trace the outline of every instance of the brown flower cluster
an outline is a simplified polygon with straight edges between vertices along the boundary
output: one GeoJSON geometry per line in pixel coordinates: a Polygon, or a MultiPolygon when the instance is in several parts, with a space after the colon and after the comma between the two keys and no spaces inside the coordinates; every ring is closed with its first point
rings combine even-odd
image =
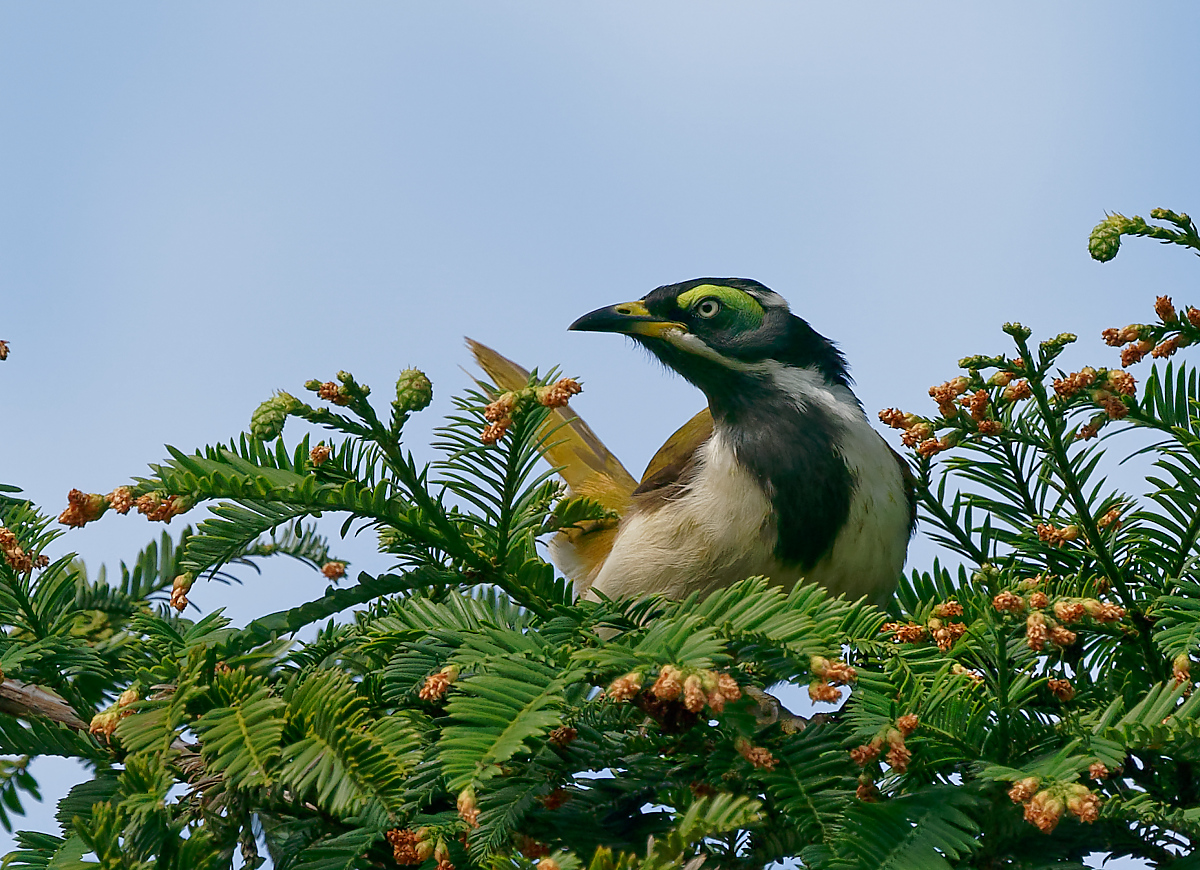
{"type": "Polygon", "coordinates": [[[1014,402],[1031,398],[1032,396],[1032,391],[1026,379],[1020,379],[1006,385],[1002,395],[1007,401],[1014,402]]]}
{"type": "Polygon", "coordinates": [[[445,695],[450,687],[459,676],[459,669],[453,665],[447,665],[437,672],[428,676],[418,694],[419,698],[426,701],[435,702],[440,701],[445,695]]]}
{"type": "Polygon", "coordinates": [[[994,596],[992,603],[994,609],[1000,612],[1009,612],[1016,613],[1023,612],[1026,606],[1026,602],[1022,597],[1011,591],[1006,590],[994,596]]]}
{"type": "Polygon", "coordinates": [[[43,568],[49,563],[48,557],[41,555],[34,559],[21,547],[15,534],[8,528],[0,526],[0,553],[14,572],[22,574],[32,571],[34,567],[43,568]]]}
{"type": "Polygon", "coordinates": [[[856,798],[861,801],[866,802],[876,802],[879,795],[878,788],[872,780],[860,780],[856,788],[856,798]]]}
{"type": "Polygon", "coordinates": [[[935,606],[933,613],[927,620],[925,626],[910,621],[909,623],[889,622],[880,627],[882,631],[893,633],[893,641],[897,643],[919,643],[930,637],[943,652],[948,651],[966,631],[967,627],[964,623],[948,621],[953,618],[957,619],[963,616],[963,607],[957,600],[951,599],[935,606]]]}
{"type": "Polygon", "coordinates": [[[1119,394],[1127,396],[1134,396],[1136,393],[1136,379],[1132,375],[1125,371],[1120,369],[1114,369],[1106,371],[1105,383],[1107,388],[1119,394]]]}
{"type": "Polygon", "coordinates": [[[1122,508],[1120,506],[1112,508],[1108,511],[1097,520],[1097,525],[1102,529],[1112,526],[1116,529],[1120,528],[1122,524],[1120,518],[1122,508]]]}
{"type": "Polygon", "coordinates": [[[459,793],[456,802],[456,807],[459,817],[471,828],[478,828],[479,811],[473,787],[468,786],[459,793]]]}
{"type": "Polygon", "coordinates": [[[929,394],[938,406],[942,416],[946,418],[953,418],[958,412],[955,406],[955,400],[966,392],[970,384],[966,377],[960,376],[939,385],[929,387],[929,394]]]}
{"type": "Polygon", "coordinates": [[[517,406],[519,396],[519,392],[506,392],[500,395],[497,399],[485,406],[484,417],[488,424],[484,429],[481,435],[481,441],[485,444],[493,444],[500,440],[513,424],[512,414],[517,406]]]}
{"type": "Polygon", "coordinates": [[[840,685],[853,684],[857,678],[857,674],[854,668],[844,661],[838,660],[832,660],[819,656],[813,656],[810,660],[810,670],[816,677],[840,685]]]}
{"type": "Polygon", "coordinates": [[[1104,390],[1100,390],[1093,394],[1096,405],[1103,409],[1103,410],[1110,420],[1118,420],[1128,416],[1129,411],[1129,407],[1117,396],[1104,390]]]}
{"type": "Polygon", "coordinates": [[[1069,679],[1058,679],[1052,678],[1047,681],[1047,686],[1051,693],[1059,700],[1063,702],[1071,701],[1075,695],[1075,690],[1069,679]]]}
{"type": "Polygon", "coordinates": [[[933,433],[932,427],[929,423],[923,422],[919,422],[913,426],[904,430],[901,436],[901,440],[904,445],[908,447],[913,448],[930,439],[933,433]]]}
{"type": "MultiPolygon", "coordinates": [[[[1123,365],[1128,366],[1140,361],[1148,353],[1155,358],[1163,359],[1171,357],[1179,348],[1190,345],[1193,338],[1178,331],[1182,326],[1177,310],[1168,296],[1161,296],[1156,299],[1154,309],[1162,326],[1152,326],[1132,324],[1121,329],[1111,328],[1103,331],[1102,336],[1108,345],[1122,348],[1121,360],[1123,365]],[[1173,329],[1175,334],[1170,334],[1155,344],[1153,338],[1173,329]]],[[[1185,311],[1186,319],[1192,328],[1200,328],[1200,312],[1189,306],[1185,311]]]]}
{"type": "Polygon", "coordinates": [[[961,603],[954,599],[950,599],[935,606],[933,613],[938,618],[961,617],[965,613],[961,603]]]}
{"type": "Polygon", "coordinates": [[[1032,591],[1027,599],[1011,591],[1007,590],[996,595],[992,603],[996,611],[1021,614],[1028,608],[1032,611],[1026,618],[1026,643],[1034,651],[1043,651],[1048,642],[1060,647],[1072,646],[1077,640],[1077,633],[1064,626],[1079,622],[1085,615],[1099,623],[1113,622],[1125,616],[1125,610],[1117,605],[1093,599],[1074,600],[1070,599],[1060,599],[1052,603],[1048,595],[1041,591],[1032,591]],[[1044,609],[1052,609],[1053,619],[1044,613],[1044,609]]]}
{"type": "Polygon", "coordinates": [[[1082,602],[1065,600],[1059,600],[1053,604],[1053,611],[1057,619],[1063,623],[1070,624],[1077,622],[1082,619],[1086,612],[1085,608],[1082,602]]]}
{"type": "Polygon", "coordinates": [[[926,639],[928,632],[924,626],[911,622],[905,623],[889,622],[883,624],[880,631],[893,633],[893,641],[897,643],[917,643],[926,639]]]}
{"type": "Polygon", "coordinates": [[[1065,803],[1055,791],[1045,790],[1036,793],[1031,800],[1025,803],[1024,812],[1024,819],[1048,835],[1057,825],[1065,809],[1065,803]]]}
{"type": "Polygon", "coordinates": [[[121,486],[114,489],[108,496],[109,506],[119,514],[125,515],[134,506],[133,492],[131,488],[127,486],[121,486]]]}
{"type": "Polygon", "coordinates": [[[187,595],[194,584],[195,578],[191,573],[184,573],[176,577],[173,582],[170,600],[170,605],[178,612],[182,612],[186,607],[188,603],[187,595]]]}
{"type": "Polygon", "coordinates": [[[571,396],[581,393],[583,388],[574,378],[563,378],[553,384],[535,389],[538,403],[544,406],[553,408],[566,406],[569,402],[571,396]]]}
{"type": "Polygon", "coordinates": [[[1034,651],[1043,651],[1048,641],[1060,647],[1066,647],[1074,644],[1077,638],[1076,633],[1059,625],[1038,610],[1028,615],[1026,622],[1026,644],[1034,651]]]}
{"type": "Polygon", "coordinates": [[[548,734],[548,739],[551,744],[561,748],[565,748],[577,738],[578,732],[576,728],[564,725],[554,729],[548,734]]]}
{"type": "Polygon", "coordinates": [[[1061,547],[1066,543],[1078,539],[1080,532],[1079,528],[1073,524],[1060,528],[1053,525],[1039,523],[1036,527],[1039,540],[1052,546],[1061,547]]]}
{"type": "Polygon", "coordinates": [[[9,342],[6,340],[0,340],[0,361],[3,361],[7,359],[9,354],[9,342]]]}
{"type": "Polygon", "coordinates": [[[58,522],[69,527],[81,527],[87,523],[97,519],[109,508],[109,501],[104,495],[93,493],[85,493],[77,489],[72,489],[68,494],[68,507],[58,516],[58,522]]]}
{"type": "Polygon", "coordinates": [[[634,671],[626,674],[613,681],[606,691],[606,696],[614,702],[625,702],[631,700],[637,695],[641,688],[644,676],[639,672],[634,671]]]}
{"type": "Polygon", "coordinates": [[[738,738],[735,742],[735,748],[741,756],[745,759],[755,768],[770,771],[774,770],[777,761],[770,751],[764,747],[755,746],[744,738],[738,738]]]}
{"type": "Polygon", "coordinates": [[[538,802],[544,806],[547,810],[554,810],[562,806],[569,799],[570,795],[563,787],[556,787],[547,794],[537,797],[538,802]]]}
{"type": "Polygon", "coordinates": [[[835,686],[829,683],[819,680],[815,680],[809,684],[808,691],[810,698],[813,702],[824,703],[838,703],[841,699],[841,694],[839,689],[835,686]]]}
{"type": "Polygon", "coordinates": [[[1182,346],[1186,346],[1186,339],[1182,336],[1177,335],[1168,337],[1152,349],[1151,354],[1152,358],[1158,358],[1165,359],[1171,356],[1182,346]]]}
{"type": "Polygon", "coordinates": [[[549,856],[551,852],[550,846],[523,834],[517,834],[514,838],[515,845],[522,855],[531,860],[535,860],[549,856]]]}
{"type": "Polygon", "coordinates": [[[1094,620],[1101,623],[1115,622],[1125,617],[1126,612],[1123,607],[1107,602],[1102,602],[1096,599],[1083,599],[1082,604],[1086,614],[1094,620]]]}
{"type": "Polygon", "coordinates": [[[947,622],[935,616],[930,618],[927,622],[927,627],[934,641],[942,652],[947,652],[965,632],[967,627],[963,622],[947,622]]]}
{"type": "Polygon", "coordinates": [[[905,773],[913,753],[906,745],[905,740],[919,725],[919,718],[913,714],[906,714],[897,720],[895,727],[887,726],[870,741],[850,750],[851,759],[862,768],[873,762],[880,756],[884,746],[889,747],[884,758],[889,767],[898,773],[905,773]]]}
{"type": "Polygon", "coordinates": [[[1089,366],[1084,368],[1079,372],[1071,374],[1064,378],[1056,378],[1053,382],[1053,387],[1057,396],[1063,399],[1069,399],[1080,391],[1089,387],[1095,383],[1097,373],[1095,369],[1089,366]]]}
{"type": "Polygon", "coordinates": [[[120,720],[134,713],[129,706],[141,699],[137,689],[132,687],[122,692],[115,703],[104,710],[94,715],[89,725],[89,732],[106,740],[110,740],[120,720]]]}
{"type": "Polygon", "coordinates": [[[1101,803],[1099,797],[1082,784],[1055,785],[1038,791],[1040,783],[1036,777],[1027,777],[1014,783],[1007,794],[1015,803],[1024,804],[1024,818],[1044,833],[1051,833],[1068,810],[1081,821],[1091,823],[1098,819],[1101,803]]]}
{"type": "Polygon", "coordinates": [[[1101,780],[1110,776],[1110,770],[1101,762],[1093,762],[1088,769],[1088,778],[1095,780],[1101,780]]]}
{"type": "Polygon", "coordinates": [[[981,421],[986,419],[989,403],[989,397],[986,389],[980,389],[960,399],[960,403],[968,412],[975,421],[981,421]]]}
{"type": "Polygon", "coordinates": [[[897,727],[905,737],[911,735],[919,725],[919,718],[914,714],[906,714],[899,717],[896,721],[897,727]]]}
{"type": "Polygon", "coordinates": [[[861,745],[850,750],[850,756],[853,762],[861,767],[864,767],[876,759],[879,755],[881,750],[882,740],[878,738],[868,743],[861,745]]]}
{"type": "Polygon", "coordinates": [[[428,838],[426,828],[415,831],[408,829],[393,829],[386,833],[385,838],[393,850],[393,858],[397,864],[404,866],[420,864],[427,860],[433,852],[433,845],[428,838]]]}
{"type": "Polygon", "coordinates": [[[141,495],[135,502],[138,511],[152,521],[160,521],[169,524],[172,518],[189,510],[193,505],[190,499],[182,496],[167,495],[157,492],[141,495]]]}
{"type": "Polygon", "coordinates": [[[341,386],[335,382],[323,382],[317,389],[317,394],[319,398],[339,406],[347,406],[352,400],[351,396],[342,390],[341,386]]]}
{"type": "Polygon", "coordinates": [[[1147,354],[1153,350],[1155,346],[1151,341],[1143,340],[1128,345],[1122,349],[1120,360],[1123,366],[1128,366],[1136,363],[1142,360],[1147,354]]]}
{"type": "Polygon", "coordinates": [[[346,571],[346,563],[337,560],[326,562],[321,569],[321,573],[328,579],[332,581],[336,581],[345,577],[346,571]]]}
{"type": "MultiPolygon", "coordinates": [[[[685,709],[693,713],[700,713],[706,705],[715,713],[723,712],[726,703],[738,700],[742,695],[741,688],[731,675],[710,670],[688,671],[672,665],[664,665],[655,681],[650,688],[650,692],[654,697],[664,701],[682,700],[685,709]]],[[[620,680],[614,682],[607,693],[616,700],[629,700],[641,685],[641,676],[635,672],[621,679],[636,677],[636,688],[628,696],[617,697],[613,695],[613,688],[620,680]]]]}
{"type": "Polygon", "coordinates": [[[1037,793],[1040,781],[1037,777],[1026,777],[1013,783],[1008,792],[1009,797],[1013,803],[1024,803],[1028,801],[1037,793]]]}
{"type": "Polygon", "coordinates": [[[985,389],[981,389],[961,399],[960,403],[969,413],[979,433],[985,435],[998,435],[1003,429],[1002,424],[989,416],[989,395],[985,389]]]}
{"type": "Polygon", "coordinates": [[[815,702],[836,703],[841,700],[841,693],[836,686],[853,684],[857,678],[856,670],[844,661],[832,660],[819,656],[813,656],[810,661],[810,669],[816,679],[810,683],[808,690],[811,699],[815,702]]]}
{"type": "Polygon", "coordinates": [[[1046,644],[1049,633],[1046,617],[1041,612],[1033,612],[1026,619],[1026,643],[1032,650],[1039,651],[1043,650],[1046,644]]]}
{"type": "Polygon", "coordinates": [[[1113,347],[1121,347],[1132,342],[1138,341],[1141,337],[1141,334],[1145,327],[1138,324],[1131,324],[1121,329],[1113,328],[1109,328],[1102,331],[1102,337],[1107,345],[1113,347]]]}
{"type": "Polygon", "coordinates": [[[569,403],[570,397],[582,392],[582,386],[573,378],[563,378],[553,384],[544,387],[530,388],[502,393],[492,402],[485,406],[484,417],[488,424],[481,434],[480,439],[485,444],[493,444],[499,441],[513,425],[513,414],[518,413],[532,402],[551,408],[564,407],[569,403]]]}
{"type": "Polygon", "coordinates": [[[919,455],[923,457],[927,458],[949,449],[955,445],[955,441],[948,436],[941,438],[928,438],[919,442],[916,448],[919,455]]]}
{"type": "Polygon", "coordinates": [[[309,457],[310,462],[314,467],[318,467],[325,463],[331,455],[332,451],[330,447],[325,445],[319,445],[314,447],[310,450],[309,457]]]}

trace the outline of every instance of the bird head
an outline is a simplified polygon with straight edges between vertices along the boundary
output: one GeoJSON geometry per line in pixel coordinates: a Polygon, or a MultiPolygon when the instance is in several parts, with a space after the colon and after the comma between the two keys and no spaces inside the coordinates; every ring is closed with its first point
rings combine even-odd
{"type": "Polygon", "coordinates": [[[804,320],[790,313],[786,300],[756,280],[733,278],[701,278],[657,288],[642,299],[598,309],[578,319],[569,328],[573,330],[620,333],[635,339],[669,367],[702,389],[715,407],[755,382],[769,379],[783,367],[804,368],[823,378],[831,386],[849,386],[850,380],[844,359],[834,344],[811,328],[804,320]]]}

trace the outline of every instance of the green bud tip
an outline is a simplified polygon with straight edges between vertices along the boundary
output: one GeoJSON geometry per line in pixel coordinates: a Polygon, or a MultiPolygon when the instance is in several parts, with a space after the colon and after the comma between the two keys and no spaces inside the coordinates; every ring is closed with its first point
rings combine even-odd
{"type": "Polygon", "coordinates": [[[271,441],[279,437],[282,432],[287,416],[300,408],[303,404],[291,394],[281,391],[261,404],[252,415],[250,425],[250,433],[256,440],[271,441]]]}
{"type": "Polygon", "coordinates": [[[1121,241],[1121,232],[1131,223],[1123,216],[1116,213],[1107,217],[1094,228],[1089,236],[1088,245],[1089,252],[1092,258],[1100,262],[1106,262],[1114,258],[1118,253],[1121,241]]]}
{"type": "Polygon", "coordinates": [[[433,396],[433,389],[431,381],[423,372],[415,368],[402,370],[396,382],[396,398],[394,406],[398,414],[405,414],[425,409],[431,403],[433,396]]]}
{"type": "Polygon", "coordinates": [[[1017,322],[1008,322],[1003,325],[1003,331],[1011,336],[1020,340],[1028,339],[1031,334],[1031,329],[1017,322]]]}
{"type": "Polygon", "coordinates": [[[973,355],[962,358],[958,362],[958,366],[963,369],[976,370],[982,368],[993,367],[998,363],[995,358],[982,355],[973,355]]]}

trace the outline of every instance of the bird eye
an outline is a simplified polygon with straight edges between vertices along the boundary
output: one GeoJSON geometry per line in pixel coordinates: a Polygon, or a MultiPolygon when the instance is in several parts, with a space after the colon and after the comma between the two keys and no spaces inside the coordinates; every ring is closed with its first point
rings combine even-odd
{"type": "Polygon", "coordinates": [[[714,317],[720,310],[721,306],[719,301],[712,297],[701,300],[695,307],[693,312],[698,316],[707,319],[714,317]]]}

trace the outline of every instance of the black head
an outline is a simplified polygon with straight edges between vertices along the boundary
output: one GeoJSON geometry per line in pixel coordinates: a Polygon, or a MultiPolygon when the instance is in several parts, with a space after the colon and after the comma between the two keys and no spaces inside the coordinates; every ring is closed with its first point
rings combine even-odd
{"type": "Polygon", "coordinates": [[[693,382],[712,398],[717,393],[725,392],[747,377],[764,376],[779,366],[808,368],[820,374],[831,385],[849,386],[850,380],[844,359],[834,344],[811,328],[804,320],[791,314],[784,299],[756,280],[733,278],[702,278],[659,287],[640,300],[599,309],[576,320],[569,329],[620,333],[633,337],[671,368],[693,382]]]}

